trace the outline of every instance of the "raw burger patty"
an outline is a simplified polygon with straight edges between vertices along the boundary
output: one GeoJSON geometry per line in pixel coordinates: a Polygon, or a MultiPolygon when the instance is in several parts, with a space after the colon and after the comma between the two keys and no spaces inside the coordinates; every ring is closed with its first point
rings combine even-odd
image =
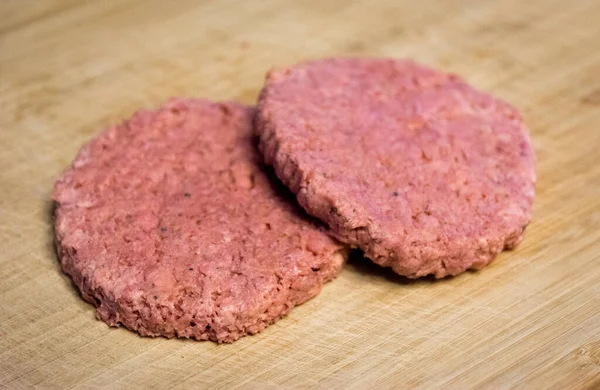
{"type": "Polygon", "coordinates": [[[218,104],[202,100],[173,99],[156,111],[140,111],[123,124],[110,128],[81,149],[72,166],[55,185],[57,247],[64,271],[72,277],[85,299],[96,304],[98,317],[113,327],[121,324],[146,336],[186,337],[230,343],[244,335],[258,332],[319,292],[323,284],[336,276],[342,265],[341,246],[313,224],[285,194],[284,187],[276,188],[261,164],[261,158],[252,141],[252,117],[255,110],[233,103],[218,104]]]}
{"type": "Polygon", "coordinates": [[[269,73],[260,97],[256,125],[265,162],[274,165],[277,174],[296,195],[299,202],[308,212],[326,222],[340,240],[361,248],[370,259],[383,266],[392,267],[396,273],[412,278],[432,274],[438,278],[484,267],[504,248],[513,248],[522,240],[523,232],[531,217],[535,178],[535,159],[527,130],[518,111],[508,104],[472,88],[457,76],[445,74],[408,61],[384,59],[331,59],[307,63],[269,73]]]}

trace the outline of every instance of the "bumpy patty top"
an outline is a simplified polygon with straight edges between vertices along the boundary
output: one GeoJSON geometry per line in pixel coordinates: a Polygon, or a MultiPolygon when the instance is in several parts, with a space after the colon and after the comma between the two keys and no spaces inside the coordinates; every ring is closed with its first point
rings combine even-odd
{"type": "Polygon", "coordinates": [[[123,124],[110,128],[81,149],[72,166],[55,185],[57,246],[64,270],[71,275],[87,300],[95,303],[99,317],[111,325],[122,324],[145,335],[179,336],[230,342],[245,334],[258,332],[297,305],[317,294],[322,284],[336,275],[341,266],[340,245],[320,230],[267,174],[253,142],[252,119],[255,110],[233,103],[213,103],[203,100],[173,99],[156,111],[140,111],[123,124]]]}
{"type": "Polygon", "coordinates": [[[508,104],[470,87],[462,79],[424,67],[410,61],[383,59],[330,59],[301,64],[290,68],[270,71],[260,98],[256,122],[266,163],[274,165],[278,175],[297,196],[299,203],[311,214],[326,222],[341,240],[363,249],[368,257],[382,265],[391,267],[398,273],[412,278],[432,274],[438,277],[456,274],[470,268],[482,268],[503,249],[517,246],[531,217],[535,178],[535,158],[527,130],[518,111],[508,104]]]}

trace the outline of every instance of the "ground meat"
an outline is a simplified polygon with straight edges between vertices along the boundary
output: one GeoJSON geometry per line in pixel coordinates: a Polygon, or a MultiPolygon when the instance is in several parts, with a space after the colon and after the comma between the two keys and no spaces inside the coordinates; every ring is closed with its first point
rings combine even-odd
{"type": "Polygon", "coordinates": [[[513,248],[521,241],[525,227],[530,222],[535,180],[535,158],[528,132],[518,111],[507,103],[476,90],[459,78],[421,66],[411,61],[384,59],[331,59],[311,62],[270,72],[260,96],[256,124],[265,161],[273,165],[277,174],[296,195],[300,205],[312,215],[327,223],[337,238],[363,250],[368,257],[380,265],[391,267],[399,274],[413,278],[431,274],[438,278],[484,267],[504,248],[513,248]]]}
{"type": "Polygon", "coordinates": [[[338,274],[344,259],[342,246],[322,231],[293,201],[285,188],[279,186],[263,165],[253,140],[252,119],[255,110],[235,103],[214,103],[203,100],[172,99],[156,111],[139,111],[128,121],[108,129],[81,149],[71,168],[57,181],[53,197],[56,202],[56,235],[58,252],[64,271],[71,276],[85,299],[96,304],[98,317],[113,327],[121,324],[146,336],[186,337],[230,343],[244,335],[259,332],[299,304],[317,295],[323,284],[338,274]]]}

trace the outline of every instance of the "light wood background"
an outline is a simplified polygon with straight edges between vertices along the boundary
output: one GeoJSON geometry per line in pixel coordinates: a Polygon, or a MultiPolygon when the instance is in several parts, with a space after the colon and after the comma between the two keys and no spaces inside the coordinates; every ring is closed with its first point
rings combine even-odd
{"type": "Polygon", "coordinates": [[[600,388],[600,0],[488,0],[401,1],[334,0],[94,1],[0,0],[0,388],[260,388],[522,388],[600,388]],[[464,76],[472,83],[520,106],[532,131],[539,164],[534,219],[519,250],[504,254],[488,269],[437,282],[425,281],[408,282],[357,260],[349,264],[339,279],[325,287],[323,293],[259,335],[245,338],[231,345],[175,340],[142,338],[124,329],[113,329],[94,319],[94,308],[82,300],[60,268],[53,250],[50,192],[54,181],[73,158],[79,146],[105,127],[130,115],[137,107],[154,107],[174,94],[254,102],[267,69],[307,59],[336,55],[408,57],[464,76]]]}

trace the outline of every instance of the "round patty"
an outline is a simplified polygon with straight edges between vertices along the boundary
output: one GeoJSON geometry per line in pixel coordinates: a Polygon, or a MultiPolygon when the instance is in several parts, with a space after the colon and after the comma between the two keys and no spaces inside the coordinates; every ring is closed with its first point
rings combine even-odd
{"type": "Polygon", "coordinates": [[[110,128],[82,148],[72,166],[56,184],[53,196],[56,203],[56,234],[58,251],[64,271],[71,276],[85,299],[96,304],[98,317],[113,327],[121,324],[146,336],[186,337],[230,343],[244,335],[258,332],[319,292],[323,284],[337,275],[343,263],[342,248],[310,220],[287,194],[285,187],[277,187],[266,172],[253,142],[252,118],[255,110],[233,103],[213,103],[202,100],[173,99],[155,111],[140,111],[123,124],[110,128]]]}
{"type": "Polygon", "coordinates": [[[256,125],[265,162],[274,165],[277,174],[296,195],[299,202],[310,214],[326,222],[340,240],[361,248],[370,259],[383,266],[392,267],[396,273],[412,278],[432,274],[438,278],[484,267],[504,248],[513,248],[521,241],[524,229],[530,220],[535,180],[535,159],[528,132],[517,110],[505,102],[473,89],[457,76],[445,74],[408,61],[385,59],[327,59],[269,72],[259,102],[256,125]]]}

